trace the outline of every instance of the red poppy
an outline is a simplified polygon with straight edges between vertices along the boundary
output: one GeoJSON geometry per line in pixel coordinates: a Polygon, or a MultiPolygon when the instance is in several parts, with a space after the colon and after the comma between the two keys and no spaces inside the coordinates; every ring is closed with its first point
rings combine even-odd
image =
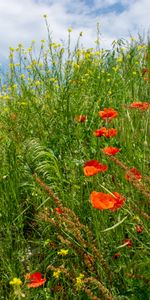
{"type": "Polygon", "coordinates": [[[140,102],[134,102],[130,104],[130,108],[136,108],[140,110],[146,110],[150,107],[150,103],[146,102],[144,102],[138,101],[140,102]]]}
{"type": "Polygon", "coordinates": [[[113,128],[107,129],[104,127],[101,128],[97,130],[93,133],[96,137],[102,137],[100,136],[108,137],[106,138],[112,137],[117,135],[117,130],[113,128]]]}
{"type": "Polygon", "coordinates": [[[97,137],[105,136],[105,135],[107,131],[108,130],[104,127],[101,128],[96,130],[93,134],[97,137]]]}
{"type": "Polygon", "coordinates": [[[99,111],[99,114],[101,118],[105,121],[108,119],[111,120],[114,118],[116,118],[118,116],[118,112],[116,111],[112,108],[104,108],[104,110],[103,111],[99,111]]]}
{"type": "Polygon", "coordinates": [[[123,246],[125,243],[127,247],[130,248],[134,245],[133,244],[131,240],[132,239],[125,239],[122,243],[123,246]]]}
{"type": "Polygon", "coordinates": [[[82,123],[83,123],[87,120],[87,116],[83,115],[79,115],[75,116],[75,121],[82,123]]]}
{"type": "Polygon", "coordinates": [[[62,214],[64,212],[60,207],[56,207],[55,210],[57,214],[62,214]]]}
{"type": "Polygon", "coordinates": [[[137,232],[138,233],[142,233],[143,231],[143,227],[139,225],[136,225],[135,228],[137,232]]]}
{"type": "Polygon", "coordinates": [[[42,285],[46,282],[46,278],[42,278],[42,274],[40,272],[36,272],[32,274],[28,274],[24,277],[27,277],[25,278],[31,282],[27,283],[28,288],[34,288],[38,287],[42,285]]]}
{"type": "Polygon", "coordinates": [[[148,74],[149,72],[149,71],[145,66],[142,70],[142,75],[148,74]]]}
{"type": "Polygon", "coordinates": [[[120,151],[120,149],[115,147],[109,146],[110,147],[105,147],[103,150],[104,153],[108,155],[112,155],[113,156],[120,151]]]}
{"type": "Polygon", "coordinates": [[[112,128],[108,129],[105,135],[105,137],[109,138],[110,137],[116,136],[117,134],[117,130],[115,128],[112,128]]]}
{"type": "Polygon", "coordinates": [[[128,171],[125,175],[125,179],[128,181],[132,180],[132,178],[133,178],[139,181],[142,179],[142,176],[140,172],[134,167],[128,171]]]}
{"type": "Polygon", "coordinates": [[[108,168],[108,166],[100,164],[97,160],[93,160],[86,162],[84,166],[84,174],[87,176],[92,176],[100,172],[105,172],[108,168]]]}
{"type": "Polygon", "coordinates": [[[103,192],[99,192],[93,191],[90,196],[90,199],[93,207],[99,210],[109,209],[110,210],[114,211],[121,207],[123,204],[125,200],[125,198],[120,195],[116,192],[113,193],[113,195],[104,193],[103,192]]]}
{"type": "Polygon", "coordinates": [[[113,255],[113,259],[118,259],[120,257],[121,253],[122,252],[118,252],[113,255]]]}
{"type": "Polygon", "coordinates": [[[115,200],[113,208],[110,210],[114,211],[121,207],[122,207],[122,206],[124,203],[126,199],[126,198],[122,196],[117,192],[113,192],[114,197],[115,195],[115,200]]]}

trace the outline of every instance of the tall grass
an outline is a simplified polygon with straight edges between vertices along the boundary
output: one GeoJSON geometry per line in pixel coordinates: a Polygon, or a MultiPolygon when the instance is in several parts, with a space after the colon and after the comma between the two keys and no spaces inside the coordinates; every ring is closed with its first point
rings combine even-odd
{"type": "Polygon", "coordinates": [[[53,42],[47,24],[48,32],[48,41],[42,40],[38,57],[34,40],[28,50],[20,44],[16,49],[10,47],[9,70],[1,79],[0,107],[1,113],[0,127],[1,179],[1,211],[0,215],[1,247],[1,299],[117,299],[148,299],[150,279],[148,267],[149,263],[149,215],[150,193],[149,185],[150,131],[149,119],[150,89],[150,48],[149,39],[145,44],[140,36],[138,40],[131,38],[130,42],[120,40],[113,42],[111,50],[100,49],[99,33],[95,48],[85,49],[80,47],[81,32],[74,51],[70,46],[72,35],[71,29],[68,30],[68,43],[67,47],[53,42]],[[90,198],[92,191],[102,192],[113,196],[114,191],[126,198],[123,205],[113,212],[109,209],[99,210],[93,207],[90,198]],[[108,167],[108,171],[87,177],[84,173],[85,162],[96,160],[108,167]],[[30,275],[39,271],[45,279],[45,283],[36,288],[28,288],[30,275]],[[96,137],[93,133],[101,127],[117,128],[117,135],[109,138],[104,136],[96,137]],[[98,114],[106,108],[112,108],[119,113],[110,123],[107,118],[106,123],[98,114]],[[115,157],[106,155],[102,150],[109,146],[117,147],[120,151],[115,157]],[[131,108],[131,103],[140,102],[147,102],[147,109],[131,108]],[[131,171],[134,166],[142,176],[138,180],[131,171]],[[13,282],[13,278],[19,278],[23,283],[13,282]]]}

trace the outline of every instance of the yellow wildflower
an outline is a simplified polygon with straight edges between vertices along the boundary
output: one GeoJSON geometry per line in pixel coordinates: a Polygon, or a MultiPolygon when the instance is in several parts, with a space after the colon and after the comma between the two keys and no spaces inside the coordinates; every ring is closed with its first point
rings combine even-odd
{"type": "Polygon", "coordinates": [[[56,253],[58,253],[58,255],[65,256],[68,254],[69,250],[67,249],[62,249],[56,253]]]}
{"type": "Polygon", "coordinates": [[[59,270],[53,272],[53,277],[57,279],[59,278],[61,271],[59,270]]]}
{"type": "Polygon", "coordinates": [[[77,287],[81,287],[83,283],[84,274],[80,273],[78,277],[76,277],[76,285],[77,287]]]}
{"type": "Polygon", "coordinates": [[[11,285],[19,286],[22,285],[22,281],[18,278],[14,277],[9,283],[11,285]]]}
{"type": "Polygon", "coordinates": [[[119,62],[117,63],[122,62],[123,58],[122,57],[118,57],[117,62],[119,62]]]}
{"type": "Polygon", "coordinates": [[[71,33],[72,32],[72,28],[70,28],[72,27],[68,28],[68,32],[71,33]]]}

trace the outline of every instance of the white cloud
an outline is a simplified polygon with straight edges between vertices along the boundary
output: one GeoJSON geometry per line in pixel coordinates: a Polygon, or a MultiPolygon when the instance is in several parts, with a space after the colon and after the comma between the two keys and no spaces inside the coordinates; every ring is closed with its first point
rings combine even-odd
{"type": "Polygon", "coordinates": [[[92,5],[88,5],[89,1],[78,0],[74,1],[70,0],[7,0],[0,0],[0,60],[3,60],[4,57],[8,57],[8,49],[10,45],[15,47],[18,43],[22,43],[27,47],[34,38],[37,42],[47,37],[46,28],[44,23],[43,14],[47,14],[53,38],[55,41],[66,40],[68,35],[67,31],[68,27],[73,26],[72,38],[73,42],[76,40],[80,32],[83,31],[82,43],[87,47],[92,47],[96,38],[96,23],[99,22],[101,27],[102,35],[102,47],[108,47],[113,40],[123,37],[126,38],[130,31],[134,36],[138,31],[149,30],[149,22],[150,0],[119,0],[121,1],[113,0],[94,0],[92,5]],[[119,13],[106,9],[115,4],[116,5],[121,5],[126,9],[119,13]],[[100,9],[104,8],[106,8],[105,13],[102,15],[100,9]]]}

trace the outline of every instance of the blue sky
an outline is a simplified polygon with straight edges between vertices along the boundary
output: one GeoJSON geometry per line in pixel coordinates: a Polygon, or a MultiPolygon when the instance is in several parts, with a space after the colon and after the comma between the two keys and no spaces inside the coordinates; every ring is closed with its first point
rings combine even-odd
{"type": "Polygon", "coordinates": [[[149,17],[150,11],[150,0],[74,0],[76,1],[68,0],[0,0],[0,62],[2,63],[7,59],[9,51],[9,46],[16,47],[18,43],[23,43],[25,47],[28,47],[33,39],[36,40],[37,48],[41,39],[46,39],[47,35],[43,15],[47,14],[52,34],[53,39],[55,42],[66,41],[68,33],[67,30],[69,27],[73,27],[72,36],[72,44],[74,44],[77,39],[80,32],[83,31],[82,44],[86,47],[93,47],[96,39],[96,25],[99,21],[101,33],[101,48],[110,48],[112,41],[121,38],[129,39],[129,35],[137,36],[138,32],[142,33],[147,32],[150,27],[149,17]]]}

